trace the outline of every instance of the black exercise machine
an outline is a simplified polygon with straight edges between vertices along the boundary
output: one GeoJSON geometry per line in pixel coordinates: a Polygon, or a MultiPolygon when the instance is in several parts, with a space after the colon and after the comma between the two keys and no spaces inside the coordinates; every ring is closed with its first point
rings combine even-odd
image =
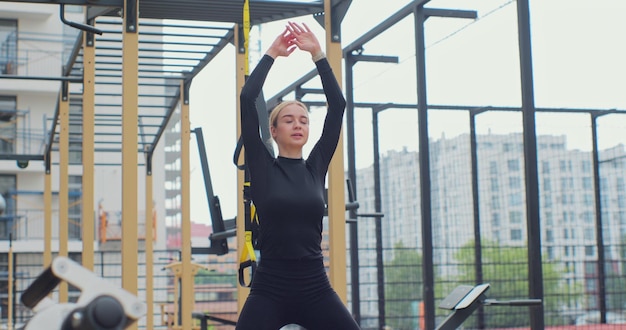
{"type": "Polygon", "coordinates": [[[486,298],[485,293],[489,288],[490,284],[486,283],[475,286],[461,285],[457,287],[440,303],[438,307],[444,309],[452,310],[452,313],[435,329],[440,330],[455,330],[477,309],[482,306],[530,306],[543,304],[541,299],[524,299],[500,301],[486,298]]]}

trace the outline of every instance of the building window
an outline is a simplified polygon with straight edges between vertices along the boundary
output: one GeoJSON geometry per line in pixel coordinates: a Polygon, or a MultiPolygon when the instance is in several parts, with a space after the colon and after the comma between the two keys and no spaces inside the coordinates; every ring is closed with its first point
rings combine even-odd
{"type": "Polygon", "coordinates": [[[545,196],[544,194],[544,202],[543,207],[549,208],[552,207],[552,199],[550,194],[546,194],[545,196]]]}
{"type": "MultiPolygon", "coordinates": [[[[608,179],[606,178],[600,178],[600,181],[599,188],[602,193],[605,193],[609,190],[608,179]]],[[[603,195],[605,194],[601,194],[603,195]]]]}
{"type": "Polygon", "coordinates": [[[522,196],[520,193],[514,193],[509,195],[509,205],[511,206],[515,206],[520,205],[523,203],[522,196]]]}
{"type": "Polygon", "coordinates": [[[582,183],[583,189],[588,190],[589,190],[593,189],[593,182],[591,177],[583,177],[582,179],[582,183]]]}
{"type": "Polygon", "coordinates": [[[491,200],[491,205],[492,209],[498,209],[500,208],[500,204],[499,195],[492,195],[491,200]]]}
{"type": "Polygon", "coordinates": [[[590,257],[596,256],[595,255],[595,247],[593,246],[585,246],[585,256],[590,257]]]}
{"type": "Polygon", "coordinates": [[[597,276],[597,267],[595,262],[586,262],[585,265],[585,275],[588,277],[594,277],[596,274],[597,276]]]}
{"type": "Polygon", "coordinates": [[[589,241],[593,241],[595,238],[595,231],[593,227],[586,227],[583,232],[584,238],[585,240],[589,241]]]}
{"type": "Polygon", "coordinates": [[[545,224],[548,226],[552,226],[554,224],[553,221],[553,213],[551,212],[546,212],[545,215],[545,224]]]}
{"type": "Polygon", "coordinates": [[[551,191],[551,181],[549,177],[544,177],[543,180],[543,190],[546,191],[551,191]]]}
{"type": "Polygon", "coordinates": [[[497,162],[495,161],[490,161],[490,174],[493,175],[497,175],[498,173],[498,169],[497,162]]]}
{"type": "Polygon", "coordinates": [[[519,171],[520,169],[519,160],[517,159],[512,159],[507,161],[508,170],[511,171],[519,171]]]}
{"type": "Polygon", "coordinates": [[[491,177],[490,179],[491,187],[491,191],[493,192],[497,192],[499,188],[498,178],[496,177],[491,177]]]}
{"type": "MultiPolygon", "coordinates": [[[[70,121],[69,130],[70,134],[69,147],[69,164],[77,165],[82,164],[82,120],[70,121]]],[[[81,118],[82,114],[82,106],[70,106],[70,116],[72,117],[81,118]]]]}
{"type": "Polygon", "coordinates": [[[11,194],[11,193],[16,191],[17,184],[15,175],[8,174],[0,175],[0,193],[5,200],[6,204],[5,210],[1,219],[0,217],[0,239],[4,240],[8,240],[13,228],[16,228],[15,221],[17,221],[15,200],[11,194]]]}
{"type": "Polygon", "coordinates": [[[510,238],[511,240],[515,240],[517,241],[522,240],[522,230],[520,229],[511,229],[510,234],[510,238]]]}
{"type": "Polygon", "coordinates": [[[546,230],[546,242],[550,243],[554,242],[554,238],[553,231],[551,230],[546,230]]]}
{"type": "Polygon", "coordinates": [[[512,189],[521,189],[521,178],[519,177],[509,177],[509,187],[512,189]]]}
{"type": "Polygon", "coordinates": [[[582,220],[583,218],[584,223],[588,224],[592,224],[594,221],[594,213],[593,213],[590,211],[586,211],[581,214],[582,220]]]}
{"type": "Polygon", "coordinates": [[[584,201],[583,201],[585,206],[593,206],[594,204],[594,199],[592,194],[584,194],[583,197],[584,201]]]}
{"type": "Polygon", "coordinates": [[[17,36],[18,32],[17,29],[18,25],[16,20],[0,19],[0,74],[11,75],[15,75],[17,72],[17,67],[18,63],[17,58],[17,36]]]}
{"type": "Polygon", "coordinates": [[[550,172],[550,165],[549,161],[542,161],[542,173],[545,174],[549,174],[550,172]]]}
{"type": "Polygon", "coordinates": [[[554,143],[550,145],[550,148],[553,150],[563,150],[565,149],[565,145],[562,143],[554,143]]]}
{"type": "Polygon", "coordinates": [[[574,188],[574,182],[572,177],[562,177],[561,180],[561,190],[566,191],[574,188]]]}
{"type": "MultiPolygon", "coordinates": [[[[1,312],[0,317],[5,320],[8,316],[8,289],[7,291],[8,285],[8,280],[7,276],[2,276],[0,279],[0,285],[3,289],[1,292],[0,297],[3,297],[0,300],[0,306],[1,312]]],[[[0,253],[0,272],[7,274],[9,270],[8,267],[8,253],[0,253]]]]}
{"type": "Polygon", "coordinates": [[[626,195],[624,194],[619,194],[617,197],[617,202],[618,208],[622,209],[626,208],[626,195]]]}
{"type": "Polygon", "coordinates": [[[517,224],[522,223],[522,212],[516,211],[513,211],[509,212],[509,222],[512,224],[517,224]]]}
{"type": "Polygon", "coordinates": [[[492,225],[493,227],[497,227],[500,226],[500,218],[499,213],[495,212],[493,213],[492,214],[492,225]]]}
{"type": "Polygon", "coordinates": [[[582,164],[582,169],[583,173],[587,173],[591,172],[591,161],[587,160],[583,160],[581,166],[582,164]]]}
{"type": "Polygon", "coordinates": [[[69,195],[68,199],[69,209],[68,213],[69,223],[69,239],[81,239],[82,235],[81,230],[82,225],[81,221],[82,217],[82,204],[81,202],[82,198],[81,194],[82,180],[82,176],[77,176],[73,175],[68,177],[68,185],[69,195]]]}
{"type": "Polygon", "coordinates": [[[17,124],[15,118],[17,111],[17,102],[15,96],[0,95],[0,154],[13,154],[14,152],[17,135],[17,124]]]}
{"type": "Polygon", "coordinates": [[[564,160],[560,160],[559,163],[559,168],[561,172],[565,172],[567,168],[566,161],[564,160]]]}

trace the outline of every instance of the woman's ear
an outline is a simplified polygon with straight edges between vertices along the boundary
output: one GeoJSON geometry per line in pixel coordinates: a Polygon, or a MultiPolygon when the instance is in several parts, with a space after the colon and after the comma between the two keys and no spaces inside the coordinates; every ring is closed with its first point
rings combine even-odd
{"type": "Polygon", "coordinates": [[[275,130],[276,132],[276,127],[272,125],[271,127],[270,125],[270,130],[272,138],[273,139],[275,139],[276,135],[275,130]]]}

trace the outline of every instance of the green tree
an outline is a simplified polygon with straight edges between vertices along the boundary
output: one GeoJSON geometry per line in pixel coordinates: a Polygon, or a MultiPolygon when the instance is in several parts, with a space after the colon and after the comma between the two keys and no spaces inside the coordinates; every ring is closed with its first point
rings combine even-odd
{"type": "MultiPolygon", "coordinates": [[[[528,283],[529,279],[526,247],[502,247],[496,242],[483,242],[482,253],[482,262],[483,282],[491,285],[486,294],[490,299],[503,300],[527,299],[529,290],[528,283]]],[[[571,285],[566,287],[562,278],[563,271],[558,268],[556,263],[544,263],[542,267],[543,271],[544,294],[543,305],[546,325],[554,325],[566,323],[570,320],[563,318],[561,311],[568,306],[574,306],[581,298],[582,294],[581,285],[571,285]]],[[[519,327],[528,326],[529,316],[527,307],[504,307],[492,306],[485,310],[486,320],[488,327],[519,327]]],[[[464,284],[473,284],[475,280],[474,241],[461,248],[455,256],[460,265],[459,270],[458,282],[464,284]]],[[[475,318],[471,318],[468,322],[475,322],[475,318]]]]}
{"type": "MultiPolygon", "coordinates": [[[[623,289],[626,288],[626,280],[623,275],[626,274],[626,265],[622,264],[622,268],[618,267],[618,263],[614,261],[607,261],[605,268],[606,282],[605,284],[606,292],[607,309],[612,311],[621,312],[626,309],[626,293],[623,289]]],[[[622,236],[619,251],[622,260],[626,259],[626,236],[622,236]]]]}
{"type": "Polygon", "coordinates": [[[398,242],[394,248],[394,256],[393,260],[384,266],[385,276],[385,301],[386,324],[397,330],[411,330],[418,328],[418,317],[419,303],[422,298],[422,256],[414,249],[404,247],[403,242],[398,242]]]}

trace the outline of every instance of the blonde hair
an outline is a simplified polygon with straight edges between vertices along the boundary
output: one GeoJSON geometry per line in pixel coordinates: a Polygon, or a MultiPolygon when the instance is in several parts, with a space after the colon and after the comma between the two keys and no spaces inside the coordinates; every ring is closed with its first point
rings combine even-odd
{"type": "Polygon", "coordinates": [[[269,116],[269,120],[268,124],[271,130],[271,127],[276,127],[277,125],[278,117],[282,109],[289,105],[295,104],[301,107],[308,113],[308,109],[306,105],[303,103],[299,101],[295,100],[292,100],[288,101],[284,101],[278,104],[271,112],[269,116]]]}

